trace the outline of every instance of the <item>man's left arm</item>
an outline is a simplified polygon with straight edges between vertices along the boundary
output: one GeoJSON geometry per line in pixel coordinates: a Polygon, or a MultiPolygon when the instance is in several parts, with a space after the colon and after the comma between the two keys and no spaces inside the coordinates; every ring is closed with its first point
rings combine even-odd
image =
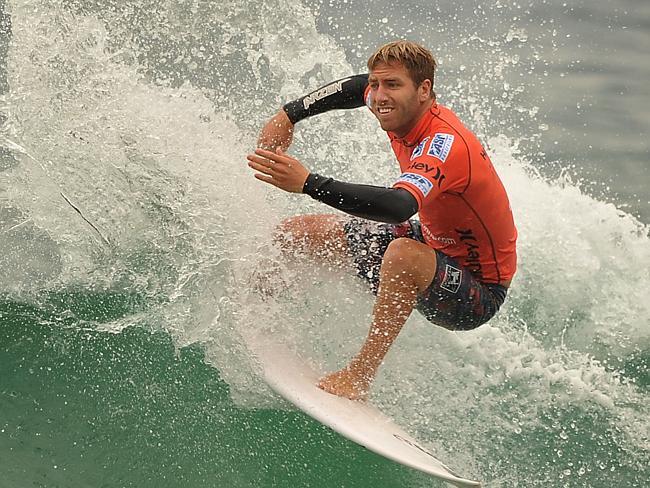
{"type": "Polygon", "coordinates": [[[410,192],[402,188],[391,188],[342,182],[310,172],[296,159],[287,155],[281,149],[275,152],[259,149],[248,157],[250,167],[260,172],[254,175],[258,179],[289,192],[304,193],[332,207],[354,216],[372,220],[390,223],[400,223],[406,221],[418,211],[418,202],[410,192]]]}

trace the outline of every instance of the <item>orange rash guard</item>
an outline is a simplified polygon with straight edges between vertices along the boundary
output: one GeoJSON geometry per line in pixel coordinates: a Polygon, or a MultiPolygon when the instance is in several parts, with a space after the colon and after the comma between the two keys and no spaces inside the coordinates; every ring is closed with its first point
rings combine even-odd
{"type": "MultiPolygon", "coordinates": [[[[392,148],[400,164],[401,175],[392,187],[407,190],[417,201],[423,236],[428,245],[455,259],[481,281],[487,283],[508,284],[516,270],[516,248],[517,232],[506,191],[486,152],[475,135],[463,125],[453,111],[435,102],[406,137],[400,138],[388,131],[392,148]]],[[[334,109],[348,109],[371,105],[367,74],[353,76],[333,82],[301,98],[288,103],[283,107],[292,123],[334,109]]],[[[355,200],[355,193],[367,192],[370,187],[342,183],[334,201],[327,203],[350,213],[354,213],[338,204],[345,199],[355,200]]],[[[331,200],[336,192],[325,186],[309,193],[319,198],[318,192],[329,195],[331,200]]],[[[318,185],[319,175],[313,174],[308,177],[308,185],[318,185]]]]}
{"type": "Polygon", "coordinates": [[[428,245],[456,259],[481,281],[489,283],[505,283],[512,278],[516,269],[516,245],[517,233],[506,191],[487,154],[475,135],[465,127],[451,110],[435,103],[405,138],[399,138],[389,132],[392,148],[399,162],[402,173],[393,186],[406,189],[417,199],[423,236],[428,245]]]}

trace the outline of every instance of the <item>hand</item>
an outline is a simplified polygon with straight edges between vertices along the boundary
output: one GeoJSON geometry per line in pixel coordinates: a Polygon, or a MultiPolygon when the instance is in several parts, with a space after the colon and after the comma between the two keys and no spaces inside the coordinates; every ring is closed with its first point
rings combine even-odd
{"type": "Polygon", "coordinates": [[[309,174],[309,172],[298,160],[287,155],[279,148],[274,152],[261,149],[257,149],[254,154],[249,154],[247,158],[249,162],[248,166],[261,173],[254,174],[255,178],[270,184],[288,192],[297,193],[302,193],[305,182],[309,174]]]}
{"type": "Polygon", "coordinates": [[[368,395],[370,384],[372,379],[361,374],[355,373],[351,368],[346,368],[321,378],[317,386],[326,392],[353,400],[361,401],[365,401],[368,395]]]}
{"type": "Polygon", "coordinates": [[[283,152],[288,149],[292,141],[294,126],[289,119],[286,113],[281,109],[274,117],[269,120],[263,128],[258,139],[257,146],[258,148],[275,151],[279,147],[283,152]]]}

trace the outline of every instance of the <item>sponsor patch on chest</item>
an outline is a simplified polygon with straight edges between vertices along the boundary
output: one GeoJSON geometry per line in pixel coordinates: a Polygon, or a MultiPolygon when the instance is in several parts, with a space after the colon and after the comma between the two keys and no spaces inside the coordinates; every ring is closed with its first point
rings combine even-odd
{"type": "Polygon", "coordinates": [[[450,134],[442,133],[436,133],[433,138],[427,152],[427,155],[438,158],[443,162],[445,162],[449,154],[454,140],[454,136],[450,134]]]}
{"type": "Polygon", "coordinates": [[[416,158],[422,155],[424,151],[424,148],[427,142],[430,138],[431,137],[427,137],[419,143],[414,149],[411,155],[410,159],[411,161],[416,158]]]}

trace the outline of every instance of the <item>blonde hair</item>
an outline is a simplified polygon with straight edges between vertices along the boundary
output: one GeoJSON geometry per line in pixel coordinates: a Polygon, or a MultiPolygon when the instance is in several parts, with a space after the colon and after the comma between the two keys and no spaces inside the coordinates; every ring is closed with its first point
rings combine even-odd
{"type": "Polygon", "coordinates": [[[378,48],[376,52],[369,57],[367,64],[368,68],[371,72],[378,64],[389,64],[398,63],[404,66],[416,86],[419,86],[425,79],[431,79],[431,94],[435,99],[435,94],[433,90],[434,74],[437,64],[431,52],[421,45],[411,41],[403,40],[398,40],[386,44],[378,48]]]}

